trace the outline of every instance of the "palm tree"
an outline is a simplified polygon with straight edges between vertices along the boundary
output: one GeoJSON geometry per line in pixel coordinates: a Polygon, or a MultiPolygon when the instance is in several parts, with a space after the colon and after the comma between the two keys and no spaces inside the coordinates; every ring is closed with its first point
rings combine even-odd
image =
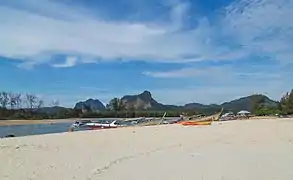
{"type": "Polygon", "coordinates": [[[117,98],[112,98],[114,99],[110,100],[109,104],[107,106],[108,109],[118,112],[119,111],[125,110],[125,106],[121,99],[117,98]]]}

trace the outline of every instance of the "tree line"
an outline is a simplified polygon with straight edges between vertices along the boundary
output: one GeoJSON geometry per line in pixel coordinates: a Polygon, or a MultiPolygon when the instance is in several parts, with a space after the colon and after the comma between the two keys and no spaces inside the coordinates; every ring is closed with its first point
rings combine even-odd
{"type": "MultiPolygon", "coordinates": [[[[51,112],[46,111],[44,106],[44,100],[37,96],[33,94],[27,94],[7,92],[2,91],[0,94],[0,120],[15,119],[52,119],[75,118],[94,118],[117,117],[121,118],[142,117],[142,116],[149,117],[159,117],[163,116],[164,112],[167,112],[167,116],[173,117],[177,117],[184,112],[185,115],[204,114],[210,114],[214,113],[219,109],[207,109],[185,110],[176,109],[168,110],[140,110],[130,109],[118,98],[113,98],[107,105],[105,111],[93,111],[88,107],[84,107],[84,109],[78,109],[66,108],[58,107],[59,103],[58,101],[51,102],[52,109],[57,108],[51,112]]],[[[293,90],[285,94],[277,104],[277,106],[267,106],[264,101],[266,101],[260,96],[256,96],[256,98],[252,99],[253,109],[253,113],[256,115],[276,115],[274,114],[293,115],[293,90]]]]}
{"type": "MultiPolygon", "coordinates": [[[[109,118],[113,117],[122,118],[146,117],[162,117],[165,112],[167,112],[167,116],[172,117],[178,117],[183,112],[180,110],[169,110],[165,111],[161,110],[135,110],[134,107],[130,107],[132,108],[127,107],[127,104],[123,103],[121,99],[119,98],[112,98],[106,106],[106,110],[104,111],[92,111],[90,107],[85,105],[84,106],[82,110],[82,114],[80,114],[80,117],[87,118],[109,118]]],[[[185,112],[188,114],[195,113],[190,111],[191,112],[185,112]]]]}
{"type": "Polygon", "coordinates": [[[253,113],[256,115],[261,115],[259,116],[266,115],[293,115],[293,90],[290,91],[292,92],[288,92],[278,101],[276,106],[269,106],[265,104],[265,102],[264,98],[258,98],[252,99],[253,107],[253,113]]]}
{"type": "Polygon", "coordinates": [[[19,93],[7,92],[2,91],[1,93],[0,91],[0,102],[1,108],[6,109],[20,109],[24,108],[31,109],[40,108],[43,106],[44,102],[44,101],[33,94],[23,94],[19,93]]]}
{"type": "MultiPolygon", "coordinates": [[[[2,91],[0,94],[0,120],[19,119],[54,119],[77,118],[107,118],[116,117],[120,118],[143,117],[141,116],[150,117],[162,117],[165,111],[145,111],[127,110],[125,106],[119,98],[115,98],[111,100],[107,105],[105,111],[92,111],[90,107],[84,106],[84,109],[79,109],[67,108],[59,107],[59,101],[55,101],[51,102],[49,108],[44,107],[44,100],[34,94],[24,94],[20,93],[6,92],[2,91]]],[[[175,111],[171,111],[167,113],[170,116],[179,116],[180,112],[175,111]]]]}
{"type": "Polygon", "coordinates": [[[37,111],[40,109],[44,106],[44,100],[34,94],[32,94],[26,93],[26,94],[10,92],[1,91],[0,94],[0,120],[13,119],[39,119],[47,118],[49,117],[45,114],[37,111]]]}
{"type": "Polygon", "coordinates": [[[292,115],[293,113],[293,91],[292,89],[290,93],[288,92],[281,98],[280,102],[279,107],[283,114],[288,115],[292,115]]]}
{"type": "MultiPolygon", "coordinates": [[[[276,105],[274,105],[266,104],[266,96],[252,96],[251,102],[252,104],[252,110],[253,114],[258,116],[279,115],[293,115],[293,90],[290,91],[292,92],[288,92],[280,99],[281,100],[276,102],[276,105]]],[[[222,108],[220,107],[218,108],[212,108],[196,110],[191,110],[182,112],[181,110],[171,110],[167,111],[168,116],[175,117],[180,115],[183,113],[186,115],[202,114],[209,115],[214,113],[220,110],[222,108]]],[[[118,98],[113,98],[106,107],[108,110],[116,112],[116,116],[123,116],[124,113],[129,111],[123,102],[118,98]]],[[[143,116],[151,116],[151,114],[156,117],[161,115],[165,112],[161,111],[139,111],[137,112],[143,116]]],[[[135,115],[136,112],[132,110],[131,112],[135,115]]]]}

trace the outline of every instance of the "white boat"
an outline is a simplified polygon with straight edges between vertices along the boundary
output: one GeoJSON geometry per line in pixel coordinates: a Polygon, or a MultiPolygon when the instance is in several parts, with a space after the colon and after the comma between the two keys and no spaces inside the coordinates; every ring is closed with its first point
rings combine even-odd
{"type": "Polygon", "coordinates": [[[85,126],[92,129],[99,129],[114,128],[125,126],[123,123],[123,121],[119,120],[100,120],[96,122],[87,123],[85,126]]]}
{"type": "Polygon", "coordinates": [[[125,124],[131,124],[129,125],[133,124],[132,125],[138,124],[142,122],[148,121],[148,119],[144,117],[139,117],[137,118],[128,118],[123,120],[123,122],[127,123],[125,124]]]}
{"type": "Polygon", "coordinates": [[[70,131],[77,130],[82,130],[91,129],[89,130],[98,129],[102,129],[115,128],[125,126],[125,122],[124,124],[123,121],[119,120],[99,120],[95,121],[85,120],[80,120],[71,125],[70,131]]]}
{"type": "Polygon", "coordinates": [[[92,123],[92,121],[90,120],[78,120],[74,122],[71,126],[71,127],[76,128],[84,126],[88,123],[92,123]]]}

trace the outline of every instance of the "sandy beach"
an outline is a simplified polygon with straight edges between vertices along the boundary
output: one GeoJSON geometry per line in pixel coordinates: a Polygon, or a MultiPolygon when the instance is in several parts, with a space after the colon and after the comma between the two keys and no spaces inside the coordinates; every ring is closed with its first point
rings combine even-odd
{"type": "Polygon", "coordinates": [[[0,139],[0,180],[70,180],[74,179],[81,180],[164,180],[177,180],[181,179],[188,180],[268,180],[272,179],[293,180],[293,119],[275,119],[273,120],[248,120],[217,123],[210,126],[194,127],[185,127],[178,125],[169,125],[157,127],[147,127],[125,128],[108,130],[67,133],[0,139]]]}

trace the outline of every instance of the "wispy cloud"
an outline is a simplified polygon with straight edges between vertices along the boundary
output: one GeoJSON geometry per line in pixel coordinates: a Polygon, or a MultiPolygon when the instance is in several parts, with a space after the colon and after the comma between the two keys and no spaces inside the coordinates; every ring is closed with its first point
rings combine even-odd
{"type": "Polygon", "coordinates": [[[164,71],[158,72],[160,71],[155,72],[147,71],[142,73],[145,75],[157,78],[182,78],[195,77],[199,77],[209,75],[215,75],[215,73],[224,73],[225,71],[226,70],[217,67],[199,68],[194,67],[192,68],[185,68],[168,71],[164,71]]]}
{"type": "MultiPolygon", "coordinates": [[[[221,47],[221,43],[225,44],[224,49],[230,46],[227,51],[235,50],[236,54],[233,58],[227,58],[225,59],[246,60],[255,61],[256,66],[239,64],[236,66],[226,66],[220,65],[214,66],[200,67],[194,66],[186,68],[176,69],[161,71],[147,71],[142,74],[156,78],[173,79],[177,78],[188,79],[192,79],[196,82],[204,82],[204,86],[197,87],[163,90],[157,90],[158,97],[167,100],[171,97],[178,97],[182,98],[173,103],[182,103],[192,99],[198,102],[219,102],[254,93],[263,93],[268,95],[277,100],[278,100],[283,93],[291,88],[290,79],[292,75],[292,66],[282,66],[292,62],[293,58],[293,24],[289,17],[293,16],[293,0],[280,0],[276,1],[270,0],[242,0],[234,2],[225,8],[223,15],[219,17],[216,27],[218,28],[218,34],[216,39],[221,41],[212,41],[213,45],[217,44],[221,47]]],[[[215,30],[211,34],[215,36],[215,30]]],[[[211,56],[216,55],[212,51],[211,56]]],[[[227,56],[227,53],[222,54],[227,56]]]]}
{"type": "Polygon", "coordinates": [[[231,37],[231,41],[241,47],[245,51],[257,56],[267,57],[275,60],[284,61],[292,61],[293,57],[292,49],[293,51],[293,25],[292,21],[289,17],[293,16],[293,0],[241,0],[234,3],[227,7],[226,8],[226,14],[222,21],[223,31],[231,37]]]}
{"type": "Polygon", "coordinates": [[[179,30],[183,27],[184,27],[184,22],[187,16],[188,16],[188,13],[190,5],[189,3],[176,2],[178,3],[173,3],[172,6],[173,7],[171,13],[170,12],[171,19],[173,23],[174,29],[174,31],[179,30]]]}
{"type": "Polygon", "coordinates": [[[89,56],[104,60],[121,58],[130,59],[139,59],[155,61],[194,61],[210,59],[231,59],[235,53],[222,46],[215,46],[210,38],[213,34],[211,26],[206,18],[199,19],[198,25],[195,29],[187,30],[181,30],[184,25],[184,18],[187,16],[189,4],[184,2],[174,3],[169,13],[173,21],[168,24],[161,22],[152,23],[119,21],[107,21],[75,8],[55,1],[49,0],[37,1],[30,0],[26,1],[15,1],[0,3],[1,31],[0,38],[1,42],[0,49],[0,56],[15,58],[33,62],[27,62],[31,64],[43,63],[42,59],[35,57],[48,56],[61,53],[69,55],[89,56]]]}
{"type": "Polygon", "coordinates": [[[262,65],[256,66],[239,64],[238,66],[229,64],[230,65],[211,65],[203,67],[191,67],[166,71],[144,72],[145,75],[158,79],[170,79],[175,82],[179,82],[180,87],[164,88],[156,88],[151,90],[159,101],[161,101],[172,104],[185,104],[186,102],[215,103],[220,103],[237,98],[238,98],[256,93],[261,93],[267,95],[275,100],[279,100],[284,92],[289,91],[292,87],[290,78],[293,74],[289,69],[285,70],[273,65],[262,65]],[[187,86],[184,82],[187,80],[193,82],[187,86]]]}
{"type": "MultiPolygon", "coordinates": [[[[287,66],[293,60],[293,24],[291,18],[293,14],[293,0],[232,0],[232,3],[222,9],[217,9],[218,14],[213,14],[212,19],[204,15],[196,17],[192,9],[199,1],[177,0],[160,0],[162,6],[167,6],[161,14],[164,18],[152,12],[153,8],[143,6],[151,1],[132,1],[122,0],[128,4],[133,3],[140,6],[141,16],[154,14],[146,20],[126,18],[132,16],[132,12],[125,12],[129,14],[118,19],[111,19],[111,11],[104,11],[103,6],[82,8],[68,3],[70,1],[42,0],[10,0],[0,2],[0,56],[9,59],[20,60],[19,67],[30,69],[36,65],[44,63],[56,68],[72,67],[84,63],[92,63],[104,61],[126,60],[181,63],[188,63],[180,65],[181,69],[171,69],[163,68],[159,70],[154,69],[142,72],[144,75],[155,77],[154,81],[160,79],[160,83],[167,79],[182,78],[179,80],[205,81],[205,86],[188,88],[183,82],[181,87],[177,89],[155,89],[149,88],[160,101],[168,103],[185,102],[190,100],[202,102],[216,102],[229,99],[235,96],[268,91],[269,95],[277,98],[284,91],[289,90],[292,74],[292,66],[287,66]],[[260,69],[252,66],[237,67],[221,66],[220,65],[203,67],[197,66],[198,61],[226,61],[249,62],[261,60],[260,69]],[[268,66],[264,59],[270,64],[273,60],[277,66],[273,68],[268,66]],[[53,58],[59,55],[66,58],[53,58]],[[282,70],[280,64],[285,65],[282,70]],[[172,101],[171,97],[176,97],[172,101]]],[[[64,101],[71,102],[93,96],[100,92],[105,100],[118,94],[112,93],[103,93],[95,89],[80,87],[80,93],[73,94],[63,93],[64,101]],[[77,98],[69,99],[73,96],[77,98]]],[[[130,93],[125,87],[123,94],[130,93]]],[[[137,90],[133,87],[137,93],[144,89],[137,90]]],[[[120,72],[124,72],[122,67],[120,72]]]]}
{"type": "MultiPolygon", "coordinates": [[[[94,59],[105,60],[120,59],[169,62],[186,62],[210,60],[236,60],[256,56],[266,57],[288,63],[293,57],[293,38],[293,26],[290,18],[293,14],[293,0],[236,0],[224,9],[224,15],[217,15],[217,21],[210,21],[205,17],[198,17],[196,22],[189,22],[188,17],[194,15],[189,9],[196,4],[186,1],[169,1],[170,10],[168,13],[171,21],[166,23],[157,19],[146,22],[132,22],[128,20],[106,20],[101,16],[95,16],[86,9],[78,9],[74,6],[51,0],[44,0],[38,1],[30,0],[22,1],[12,0],[8,2],[0,2],[0,27],[1,31],[0,38],[0,56],[20,59],[26,62],[26,66],[30,67],[39,63],[50,63],[51,59],[42,57],[49,57],[55,54],[61,54],[80,57],[80,63],[84,63],[82,57],[92,57],[91,63],[94,59]],[[198,24],[193,28],[187,28],[189,23],[198,24]]],[[[88,62],[85,58],[84,62],[88,62]]]]}
{"type": "MultiPolygon", "coordinates": [[[[198,46],[196,42],[190,39],[190,37],[200,36],[201,32],[177,33],[172,33],[173,27],[173,23],[168,25],[136,23],[132,23],[125,21],[118,22],[114,21],[107,21],[94,17],[89,14],[83,14],[74,8],[54,1],[44,0],[36,5],[31,1],[27,1],[20,3],[15,2],[4,6],[0,6],[0,15],[2,18],[0,39],[2,43],[0,54],[6,57],[10,57],[29,60],[44,54],[49,55],[58,53],[71,54],[77,54],[81,56],[90,56],[103,59],[103,60],[121,58],[133,59],[137,58],[170,60],[179,60],[186,54],[197,55],[191,52],[194,47],[198,46]],[[55,12],[62,12],[62,18],[56,18],[55,12]],[[37,11],[37,7],[42,9],[37,11]],[[178,41],[182,43],[176,45],[178,41]]],[[[174,7],[175,9],[171,10],[175,23],[179,23],[184,9],[180,4],[174,7]]],[[[40,62],[41,60],[33,62],[40,62]]]]}
{"type": "Polygon", "coordinates": [[[226,65],[216,66],[211,65],[206,67],[192,67],[172,70],[166,71],[153,71],[155,72],[149,71],[143,72],[144,75],[156,78],[174,79],[175,78],[191,78],[208,80],[208,84],[213,84],[213,81],[223,83],[237,84],[237,81],[242,80],[250,81],[277,80],[275,79],[281,80],[283,78],[288,76],[287,71],[283,71],[277,67],[272,66],[268,68],[267,66],[263,67],[262,66],[258,67],[248,66],[238,66],[240,67],[230,65],[226,65]]]}
{"type": "Polygon", "coordinates": [[[69,56],[71,57],[67,57],[65,62],[61,64],[54,64],[51,66],[58,68],[63,68],[72,67],[76,65],[78,58],[73,56],[69,56]]]}

